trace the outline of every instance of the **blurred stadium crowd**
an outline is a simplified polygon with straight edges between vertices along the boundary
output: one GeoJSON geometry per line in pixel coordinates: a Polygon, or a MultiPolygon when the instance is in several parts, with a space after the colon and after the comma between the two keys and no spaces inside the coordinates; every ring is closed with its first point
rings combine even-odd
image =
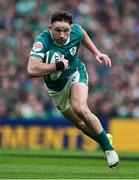
{"type": "Polygon", "coordinates": [[[48,95],[41,78],[36,78],[32,79],[27,76],[26,71],[27,62],[34,38],[50,24],[50,15],[56,10],[66,10],[73,14],[74,21],[80,24],[88,33],[96,45],[101,51],[106,53],[111,57],[113,65],[110,69],[96,62],[94,56],[87,50],[83,47],[81,47],[79,54],[82,60],[86,63],[90,79],[89,84],[89,98],[88,102],[91,109],[94,112],[98,115],[105,115],[108,117],[126,117],[139,118],[139,34],[139,0],[65,0],[30,0],[26,1],[22,0],[0,0],[0,119],[5,118],[35,118],[46,119],[52,116],[60,116],[59,112],[57,111],[48,95]]]}

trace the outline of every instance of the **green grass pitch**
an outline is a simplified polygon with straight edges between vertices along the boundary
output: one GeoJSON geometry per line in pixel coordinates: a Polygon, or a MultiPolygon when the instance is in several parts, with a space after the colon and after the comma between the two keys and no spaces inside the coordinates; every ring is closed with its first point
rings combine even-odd
{"type": "Polygon", "coordinates": [[[139,153],[126,153],[120,154],[121,160],[118,168],[114,168],[112,169],[108,167],[106,162],[104,159],[102,152],[96,152],[74,151],[58,151],[34,150],[36,151],[30,150],[14,150],[0,149],[0,179],[139,179],[139,153]]]}

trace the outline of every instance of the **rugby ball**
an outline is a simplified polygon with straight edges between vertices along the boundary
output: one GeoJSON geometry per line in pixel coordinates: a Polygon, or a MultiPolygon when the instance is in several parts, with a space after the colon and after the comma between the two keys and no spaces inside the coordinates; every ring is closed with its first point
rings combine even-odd
{"type": "MultiPolygon", "coordinates": [[[[46,63],[50,64],[53,63],[57,63],[55,62],[60,61],[61,57],[61,54],[60,53],[53,50],[49,50],[51,51],[47,51],[46,54],[46,63]]],[[[57,71],[55,72],[50,74],[51,81],[52,80],[56,80],[61,76],[62,72],[63,71],[57,71]]]]}

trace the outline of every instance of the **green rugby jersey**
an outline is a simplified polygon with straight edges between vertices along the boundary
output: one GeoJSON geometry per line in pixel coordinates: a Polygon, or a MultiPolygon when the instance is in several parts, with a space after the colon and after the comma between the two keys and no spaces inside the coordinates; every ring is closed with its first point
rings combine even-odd
{"type": "Polygon", "coordinates": [[[82,63],[81,62],[77,55],[78,50],[80,46],[81,42],[83,38],[83,30],[79,24],[73,24],[71,27],[71,32],[66,44],[64,45],[59,45],[53,40],[50,29],[48,28],[44,31],[36,38],[31,51],[30,54],[30,56],[34,56],[40,59],[44,62],[45,62],[46,54],[47,51],[52,50],[56,52],[60,52],[60,54],[63,54],[66,60],[67,59],[69,62],[69,66],[67,70],[63,71],[61,76],[56,80],[51,80],[50,75],[45,75],[44,78],[44,82],[46,83],[47,87],[53,90],[58,91],[62,90],[64,87],[66,83],[69,76],[73,73],[79,68],[80,68],[83,66],[84,69],[84,64],[82,63]]]}

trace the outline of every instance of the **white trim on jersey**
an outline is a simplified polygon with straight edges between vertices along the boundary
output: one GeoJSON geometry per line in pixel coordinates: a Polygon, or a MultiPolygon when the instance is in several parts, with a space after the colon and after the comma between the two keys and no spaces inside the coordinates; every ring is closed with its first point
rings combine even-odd
{"type": "Polygon", "coordinates": [[[44,53],[39,53],[32,50],[30,53],[30,55],[37,55],[42,57],[43,59],[44,57],[44,53]]]}

